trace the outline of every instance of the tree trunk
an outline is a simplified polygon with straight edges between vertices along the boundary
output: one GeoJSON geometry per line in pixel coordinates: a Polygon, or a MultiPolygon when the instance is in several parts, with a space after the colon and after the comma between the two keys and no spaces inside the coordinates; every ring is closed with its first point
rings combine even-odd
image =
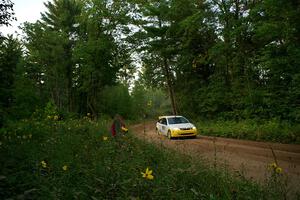
{"type": "MultiPolygon", "coordinates": [[[[173,115],[177,115],[177,111],[175,101],[174,93],[171,77],[169,66],[167,60],[167,59],[163,54],[161,51],[161,55],[163,59],[164,70],[166,75],[168,88],[169,90],[170,97],[172,106],[173,114],[173,115]]],[[[162,28],[162,22],[160,18],[159,21],[159,28],[162,28]]],[[[161,43],[165,44],[165,35],[164,37],[163,35],[161,43]]]]}
{"type": "Polygon", "coordinates": [[[173,113],[173,115],[177,115],[177,112],[175,100],[173,87],[171,79],[171,77],[168,63],[166,58],[163,58],[164,68],[167,80],[167,83],[169,91],[172,107],[173,113]]]}

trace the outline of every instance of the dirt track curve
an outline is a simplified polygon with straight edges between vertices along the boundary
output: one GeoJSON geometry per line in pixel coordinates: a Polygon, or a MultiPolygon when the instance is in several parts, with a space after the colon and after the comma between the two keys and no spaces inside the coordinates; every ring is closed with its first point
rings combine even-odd
{"type": "Polygon", "coordinates": [[[165,137],[158,135],[155,131],[155,122],[146,122],[148,123],[135,125],[130,128],[137,137],[156,144],[172,149],[174,149],[184,154],[187,154],[193,157],[198,157],[207,161],[211,164],[217,163],[217,167],[226,166],[234,174],[243,174],[246,178],[254,180],[261,183],[265,181],[268,174],[268,165],[274,162],[274,157],[271,149],[273,149],[278,164],[283,170],[283,174],[287,177],[288,183],[288,188],[290,192],[295,194],[296,191],[300,192],[300,145],[283,144],[251,141],[243,140],[231,139],[216,137],[201,136],[201,132],[196,139],[181,139],[169,140],[165,137]]]}

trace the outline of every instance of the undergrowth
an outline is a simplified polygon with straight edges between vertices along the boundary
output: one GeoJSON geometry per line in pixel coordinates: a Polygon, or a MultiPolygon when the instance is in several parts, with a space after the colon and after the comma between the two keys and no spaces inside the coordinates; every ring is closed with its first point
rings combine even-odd
{"type": "Polygon", "coordinates": [[[224,137],[242,139],[252,140],[259,141],[266,141],[284,143],[289,143],[300,144],[300,124],[292,124],[288,122],[281,121],[274,119],[275,120],[263,121],[264,120],[258,121],[254,120],[234,121],[227,121],[223,120],[215,121],[200,121],[196,123],[197,127],[200,131],[200,133],[204,135],[224,137]]]}
{"type": "Polygon", "coordinates": [[[108,126],[108,121],[102,121],[94,122],[87,118],[80,120],[60,120],[56,118],[43,121],[31,120],[24,120],[10,125],[1,129],[0,142],[0,195],[2,199],[212,199],[280,199],[283,195],[279,192],[267,192],[271,188],[266,188],[244,179],[234,179],[225,171],[219,171],[205,167],[200,161],[193,161],[188,157],[176,154],[172,151],[162,149],[134,138],[130,134],[115,138],[110,137],[108,126]],[[145,172],[146,168],[152,169],[153,180],[146,179],[141,172],[145,172]]]}

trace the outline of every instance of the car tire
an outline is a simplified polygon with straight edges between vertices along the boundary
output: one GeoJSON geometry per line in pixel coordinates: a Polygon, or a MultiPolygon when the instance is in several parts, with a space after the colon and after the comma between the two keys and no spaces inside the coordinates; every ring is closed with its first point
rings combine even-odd
{"type": "Polygon", "coordinates": [[[171,140],[172,139],[170,130],[168,130],[167,137],[171,140]]]}

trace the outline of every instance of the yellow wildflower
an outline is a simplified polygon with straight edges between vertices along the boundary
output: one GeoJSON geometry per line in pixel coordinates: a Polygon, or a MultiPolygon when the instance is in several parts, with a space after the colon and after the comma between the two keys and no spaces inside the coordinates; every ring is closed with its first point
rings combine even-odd
{"type": "Polygon", "coordinates": [[[128,132],[128,129],[127,128],[122,126],[121,128],[123,130],[121,131],[128,132]]]}
{"type": "Polygon", "coordinates": [[[108,137],[107,136],[103,136],[103,141],[109,140],[108,139],[108,137]]]}
{"type": "Polygon", "coordinates": [[[59,118],[56,114],[53,119],[55,120],[59,120],[57,119],[59,118]]]}
{"type": "Polygon", "coordinates": [[[145,174],[144,172],[141,172],[143,178],[151,180],[155,179],[154,178],[154,176],[152,174],[152,170],[149,170],[148,166],[146,169],[146,170],[145,174]]]}
{"type": "Polygon", "coordinates": [[[275,172],[279,174],[282,173],[282,168],[278,167],[275,169],[275,172]]]}
{"type": "Polygon", "coordinates": [[[42,162],[41,160],[41,165],[43,168],[47,168],[47,163],[43,160],[42,162]]]}
{"type": "Polygon", "coordinates": [[[268,166],[271,168],[276,169],[277,168],[277,164],[275,162],[273,163],[272,163],[268,166]]]}
{"type": "Polygon", "coordinates": [[[67,171],[68,168],[67,165],[65,165],[61,168],[65,171],[67,171]]]}

